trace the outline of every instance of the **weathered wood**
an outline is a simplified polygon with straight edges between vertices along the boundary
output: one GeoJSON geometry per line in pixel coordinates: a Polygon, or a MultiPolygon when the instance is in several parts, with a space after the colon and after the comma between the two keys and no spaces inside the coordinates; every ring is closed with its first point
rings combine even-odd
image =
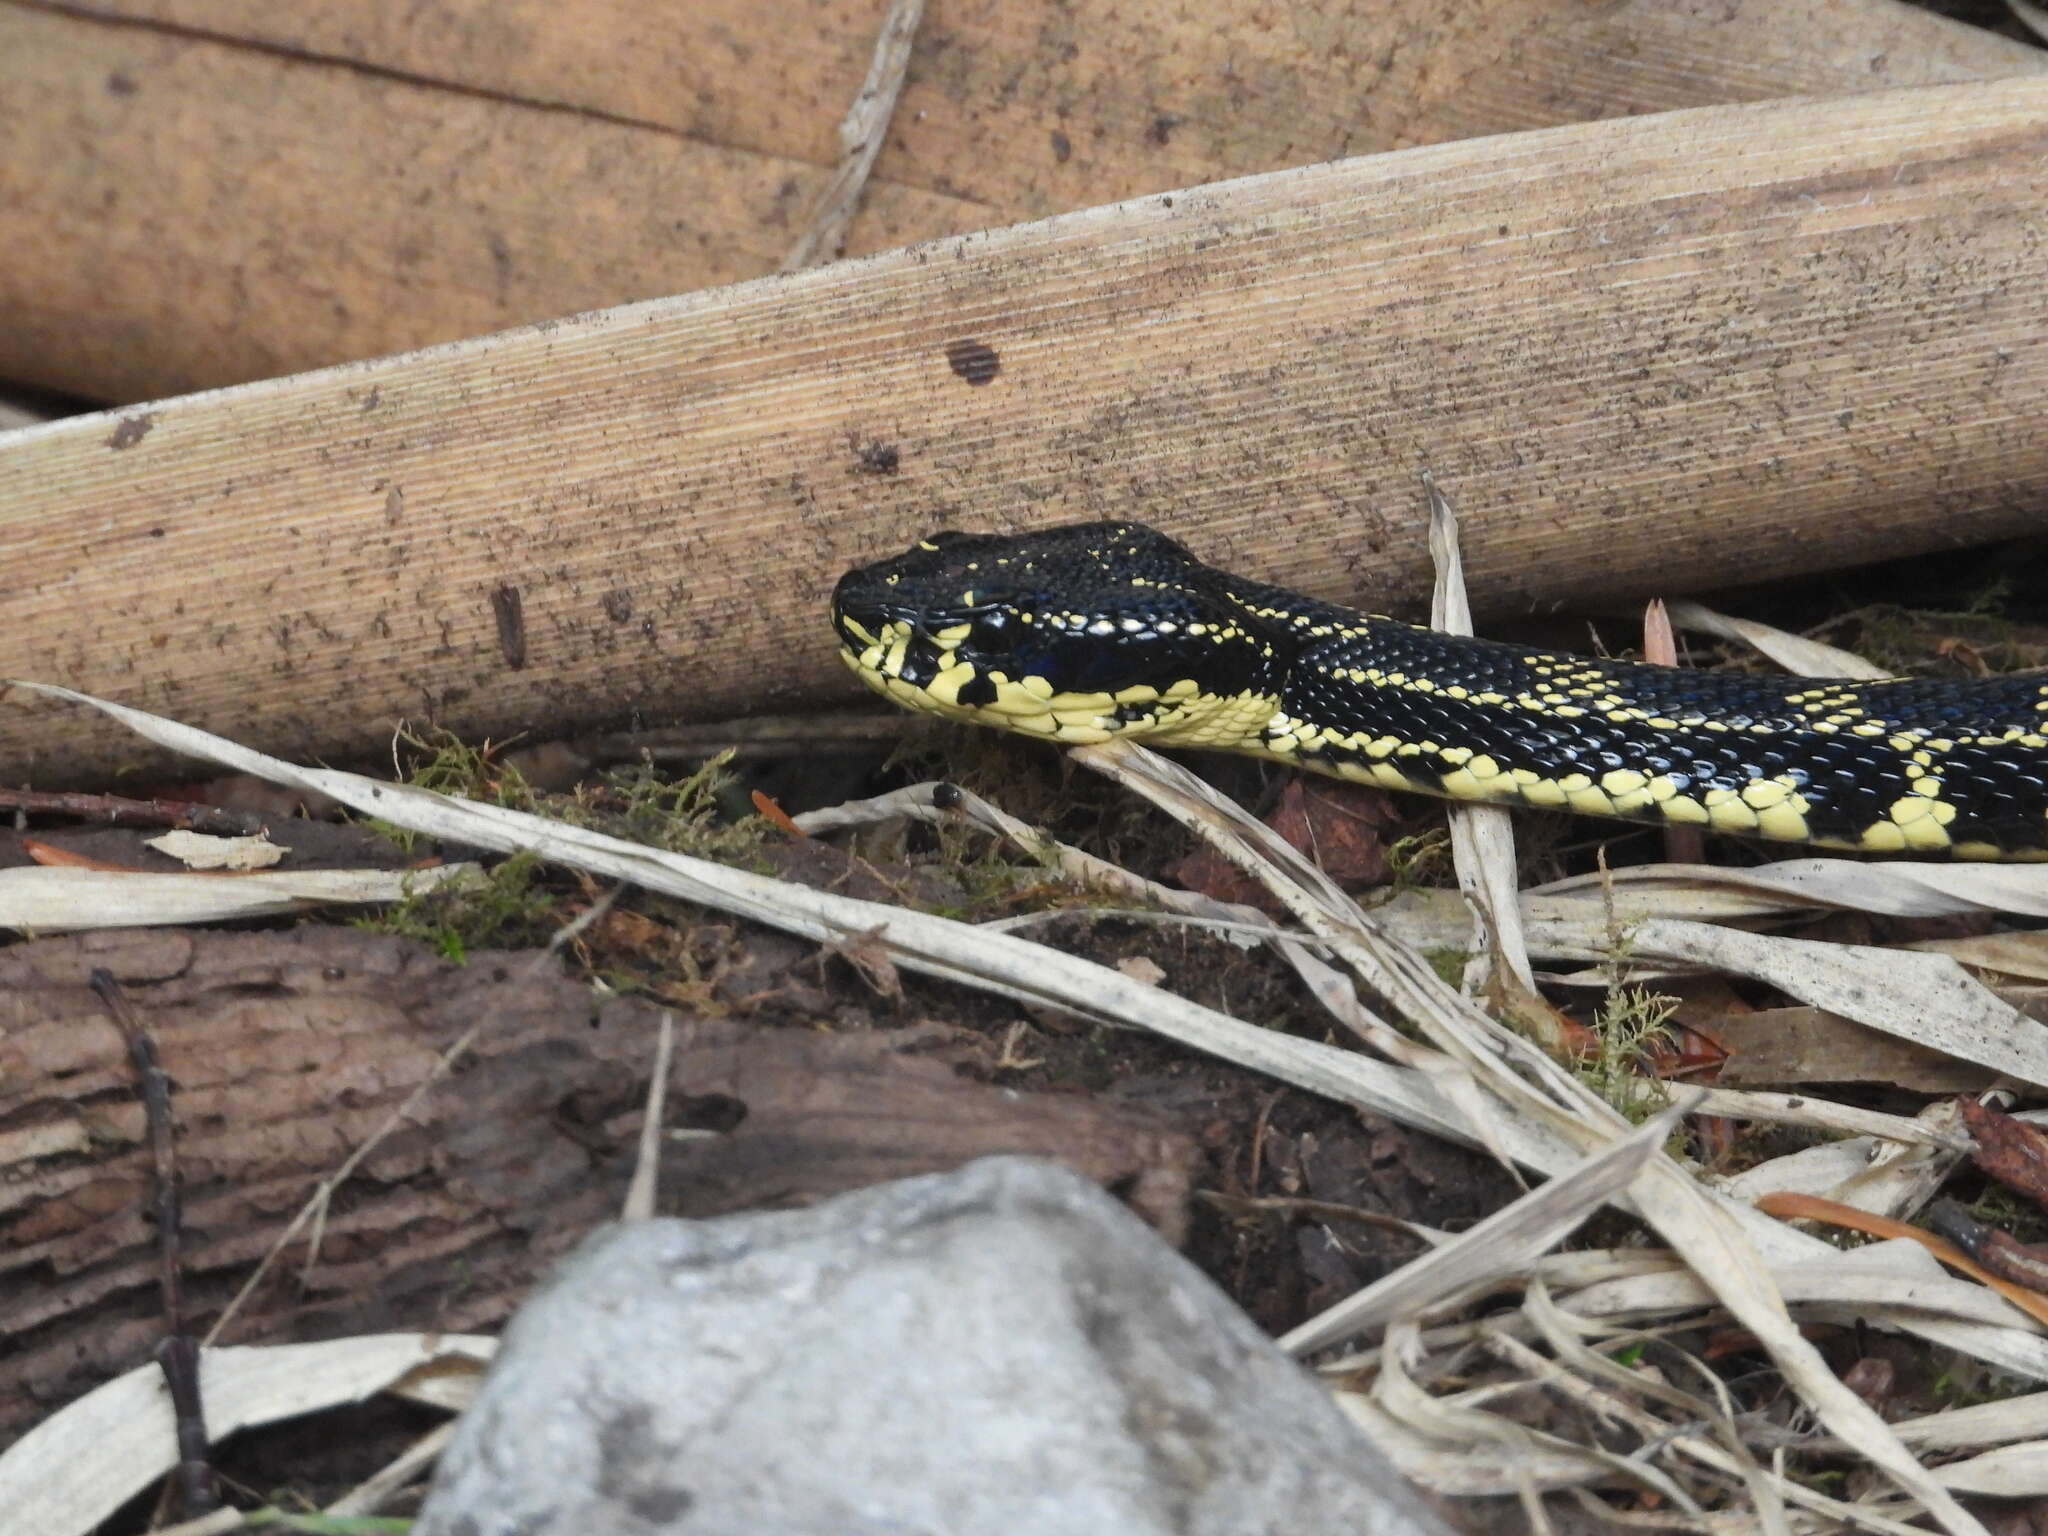
{"type": "MultiPolygon", "coordinates": [[[[883,0],[448,0],[429,9],[362,0],[293,7],[266,0],[96,0],[90,5],[0,3],[0,376],[125,401],[284,373],[772,272],[810,211],[839,153],[832,132],[862,82],[883,0]]],[[[1983,78],[2048,69],[2042,52],[1884,0],[1395,0],[1362,8],[1348,0],[1003,0],[934,0],[851,244],[854,253],[1285,166],[1500,131],[1721,102],[1983,78]]]]}
{"type": "MultiPolygon", "coordinates": [[[[0,953],[0,1449],[43,1411],[146,1359],[163,1330],[145,1118],[120,1034],[87,984],[95,966],[111,971],[163,1058],[184,1181],[183,1287],[194,1332],[209,1330],[315,1191],[359,1147],[382,1135],[335,1196],[313,1245],[302,1231],[228,1324],[221,1342],[293,1341],[403,1328],[475,1329],[500,1323],[539,1276],[598,1223],[617,1217],[628,1182],[655,1052],[656,1005],[622,997],[594,1010],[588,985],[526,955],[489,951],[455,966],[404,940],[311,925],[290,933],[135,931],[39,941],[0,953]],[[434,1081],[439,1058],[483,1021],[456,1068],[434,1081]]],[[[660,1212],[695,1217],[797,1204],[1003,1152],[1055,1157],[1087,1176],[1128,1187],[1133,1205],[1179,1241],[1200,1149],[1170,1115],[1110,1098],[1016,1092],[962,1075],[974,1054],[932,1028],[839,1033],[764,1024],[774,1006],[719,990],[726,1019],[677,1013],[667,1124],[725,1131],[664,1146],[660,1212]]],[[[809,947],[768,934],[731,942],[736,974],[786,973],[809,947]]]]}
{"type": "MultiPolygon", "coordinates": [[[[1427,588],[1417,470],[1430,465],[1464,512],[1468,582],[1483,609],[1671,592],[1999,536],[2036,526],[2048,483],[2048,296],[2039,257],[2048,79],[1674,113],[1446,145],[1269,175],[380,361],[36,428],[0,440],[0,671],[107,693],[289,754],[360,754],[402,717],[433,717],[467,733],[558,732],[632,715],[707,719],[842,694],[823,602],[837,573],[935,526],[1027,527],[1087,516],[1143,516],[1186,538],[1206,557],[1331,596],[1405,609],[1427,588]]],[[[135,760],[134,742],[75,711],[7,704],[0,776],[61,784],[135,760]]]]}

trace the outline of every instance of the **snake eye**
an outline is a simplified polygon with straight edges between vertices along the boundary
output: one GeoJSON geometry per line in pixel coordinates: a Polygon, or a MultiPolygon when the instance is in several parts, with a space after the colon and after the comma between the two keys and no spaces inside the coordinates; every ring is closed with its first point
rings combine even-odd
{"type": "Polygon", "coordinates": [[[967,642],[979,651],[1000,653],[1008,649],[1018,629],[1007,610],[999,607],[982,610],[973,620],[967,642]]]}

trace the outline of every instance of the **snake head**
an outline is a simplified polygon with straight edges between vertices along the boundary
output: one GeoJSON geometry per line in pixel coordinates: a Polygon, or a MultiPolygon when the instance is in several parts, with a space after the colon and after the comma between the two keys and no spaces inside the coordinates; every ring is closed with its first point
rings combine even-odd
{"type": "Polygon", "coordinates": [[[871,687],[906,706],[1069,741],[1100,740],[1118,731],[1141,729],[1195,694],[1196,661],[1211,688],[1217,659],[1240,651],[1217,643],[1229,620],[1201,583],[1207,570],[1176,542],[1140,524],[1094,522],[1020,536],[937,533],[899,556],[847,573],[833,593],[833,617],[846,663],[871,687]]]}

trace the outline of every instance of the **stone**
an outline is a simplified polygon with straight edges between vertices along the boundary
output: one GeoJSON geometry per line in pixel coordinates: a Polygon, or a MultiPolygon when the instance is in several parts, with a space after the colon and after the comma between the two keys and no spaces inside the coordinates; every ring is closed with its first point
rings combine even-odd
{"type": "Polygon", "coordinates": [[[1098,1187],[1051,1163],[1007,1156],[847,1194],[811,1209],[617,1225],[594,1234],[513,1319],[489,1377],[444,1454],[414,1536],[1035,1536],[1100,1532],[1128,1536],[1391,1536],[1450,1530],[1306,1374],[1200,1273],[1098,1187]]]}

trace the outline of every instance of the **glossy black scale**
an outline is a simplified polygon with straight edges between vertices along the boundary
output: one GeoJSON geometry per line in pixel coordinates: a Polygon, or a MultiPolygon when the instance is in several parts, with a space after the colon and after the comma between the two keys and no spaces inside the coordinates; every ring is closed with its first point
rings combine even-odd
{"type": "MultiPolygon", "coordinates": [[[[1102,692],[1193,677],[1210,696],[1255,692],[1279,698],[1284,715],[1328,733],[1435,743],[1554,779],[1623,769],[1674,777],[1689,796],[1783,775],[1797,782],[1813,837],[1854,843],[1921,775],[1886,738],[1919,730],[1956,743],[1931,759],[1942,799],[1957,808],[1950,838],[2033,852],[2048,842],[2048,752],[2016,745],[1975,746],[1970,738],[2044,729],[2041,678],[1863,683],[1709,673],[1530,651],[1527,647],[1453,636],[1373,617],[1206,567],[1171,539],[1138,524],[1097,522],[1019,536],[940,535],[900,557],[847,574],[834,593],[834,613],[851,651],[861,647],[848,618],[874,633],[894,618],[917,632],[902,674],[920,684],[949,661],[1046,678],[1058,692],[1102,692]],[[1819,731],[1793,694],[1815,702],[1823,689],[1848,696],[1863,718],[1889,727],[1883,737],[1819,731]],[[1653,717],[1708,717],[1734,729],[1610,720],[1592,698],[1556,696],[1591,687],[1653,717]],[[1470,693],[1551,699],[1537,710],[1446,697],[1452,686],[1470,693]],[[1356,681],[1351,671],[1428,679],[1431,692],[1356,681]],[[964,622],[973,629],[948,656],[929,637],[964,622]],[[1558,702],[1585,712],[1560,716],[1558,702]]],[[[1429,787],[1459,763],[1424,753],[1392,759],[1408,779],[1429,787]]],[[[978,679],[961,689],[960,703],[986,702],[995,690],[978,679]]],[[[1137,707],[1117,710],[1119,719],[1143,718],[1137,707]]],[[[1326,767],[1345,754],[1327,748],[1326,767]]]]}
{"type": "MultiPolygon", "coordinates": [[[[1534,653],[1524,646],[1461,638],[1386,620],[1365,620],[1365,633],[1307,645],[1293,664],[1283,706],[1289,715],[1332,729],[1461,747],[1550,778],[1627,769],[1671,776],[1690,795],[1784,774],[1798,782],[1814,837],[1851,842],[1907,793],[1923,770],[1941,778],[1941,798],[1958,807],[1950,838],[2013,848],[2040,846],[2048,797],[2048,754],[1967,745],[1969,737],[2038,728],[2041,679],[2005,678],[1973,684],[1964,699],[1953,682],[1914,679],[1869,683],[1695,672],[1626,662],[1534,653]],[[1611,721],[1589,698],[1567,698],[1583,715],[1532,712],[1333,678],[1327,673],[1371,669],[1512,699],[1540,695],[1545,682],[1561,692],[1587,688],[1662,718],[1706,717],[1763,732],[1611,721]],[[1890,726],[1884,737],[1812,730],[1814,718],[1787,697],[1829,687],[1851,694],[1864,719],[1890,726]],[[1957,743],[1924,770],[1913,767],[1888,738],[1918,728],[1957,743]]],[[[1406,776],[1428,785],[1456,765],[1427,755],[1395,760],[1406,776]]]]}
{"type": "Polygon", "coordinates": [[[848,572],[835,587],[832,614],[849,646],[861,643],[844,624],[850,618],[875,635],[891,620],[911,623],[918,637],[906,656],[902,676],[922,687],[941,666],[960,661],[973,665],[978,677],[961,691],[961,704],[987,704],[995,694],[986,674],[1045,677],[1061,692],[1114,692],[1133,685],[1196,677],[1211,691],[1278,690],[1278,660],[1242,638],[1231,644],[1219,638],[1228,619],[1205,586],[1187,584],[1191,573],[1212,574],[1175,542],[1141,525],[1096,523],[1022,537],[938,533],[902,556],[848,572]],[[953,654],[943,656],[932,636],[961,624],[972,626],[953,654]]]}

